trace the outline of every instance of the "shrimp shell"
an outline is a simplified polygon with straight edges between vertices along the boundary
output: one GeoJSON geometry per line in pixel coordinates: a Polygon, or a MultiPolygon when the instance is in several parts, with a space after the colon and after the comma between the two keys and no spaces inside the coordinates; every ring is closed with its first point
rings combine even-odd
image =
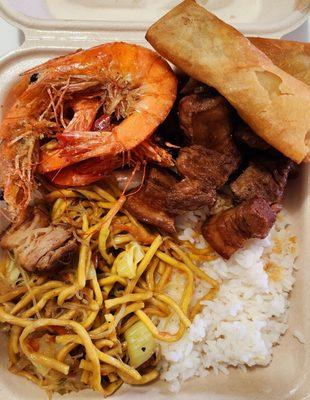
{"type": "MultiPolygon", "coordinates": [[[[104,44],[90,49],[54,59],[26,72],[29,75],[35,73],[39,75],[37,81],[29,85],[11,108],[2,122],[0,129],[0,149],[3,161],[0,173],[0,184],[4,189],[4,197],[8,204],[13,217],[20,216],[28,206],[35,186],[34,174],[37,169],[41,173],[51,172],[93,157],[112,157],[132,149],[150,137],[169,112],[176,98],[177,80],[168,63],[153,51],[137,45],[119,42],[104,44]],[[54,123],[66,135],[66,128],[63,119],[58,117],[64,101],[72,98],[85,96],[99,97],[107,93],[106,87],[113,88],[116,99],[117,94],[121,112],[127,116],[110,132],[102,132],[98,140],[89,141],[86,134],[85,140],[79,136],[77,151],[73,148],[69,155],[45,149],[41,152],[39,164],[38,145],[39,139],[48,136],[51,120],[46,117],[52,112],[55,116],[54,123]]],[[[114,103],[110,102],[108,107],[115,107],[114,103]]],[[[94,108],[98,106],[94,100],[94,108]]],[[[77,110],[83,118],[81,110],[77,110]]]]}

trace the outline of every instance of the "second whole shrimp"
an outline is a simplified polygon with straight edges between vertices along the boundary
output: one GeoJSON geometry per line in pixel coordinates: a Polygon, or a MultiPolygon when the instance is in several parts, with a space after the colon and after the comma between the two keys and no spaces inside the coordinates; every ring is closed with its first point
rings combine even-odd
{"type": "MultiPolygon", "coordinates": [[[[99,179],[118,165],[113,160],[123,159],[123,153],[127,154],[138,148],[137,154],[141,155],[145,148],[149,156],[156,152],[156,143],[147,141],[169,112],[176,98],[177,80],[169,65],[155,52],[140,46],[121,42],[112,42],[51,60],[25,73],[30,79],[29,84],[6,114],[0,127],[0,149],[2,157],[2,167],[0,173],[0,185],[4,190],[4,197],[9,206],[13,219],[22,219],[35,187],[35,172],[56,177],[58,171],[62,173],[62,182],[70,182],[72,174],[78,182],[78,166],[72,165],[92,158],[97,165],[97,174],[92,174],[92,181],[99,179]],[[113,122],[105,124],[105,116],[113,122]]],[[[154,160],[160,163],[172,163],[168,153],[161,148],[154,160]]],[[[80,182],[88,183],[85,177],[80,182]]]]}

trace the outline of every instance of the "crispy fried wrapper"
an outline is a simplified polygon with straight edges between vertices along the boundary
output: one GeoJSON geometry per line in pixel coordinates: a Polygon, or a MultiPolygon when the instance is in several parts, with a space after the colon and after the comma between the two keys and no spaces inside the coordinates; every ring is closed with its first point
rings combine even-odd
{"type": "Polygon", "coordinates": [[[304,160],[309,152],[310,138],[310,89],[306,84],[290,75],[277,66],[261,51],[239,32],[216,17],[200,6],[193,0],[186,0],[172,10],[152,26],[147,33],[146,38],[159,53],[192,77],[215,88],[231,103],[241,116],[259,136],[288,157],[299,163],[304,160]]]}
{"type": "Polygon", "coordinates": [[[277,66],[301,81],[310,86],[310,43],[299,42],[256,37],[253,37],[248,40],[267,55],[273,62],[277,66]]]}

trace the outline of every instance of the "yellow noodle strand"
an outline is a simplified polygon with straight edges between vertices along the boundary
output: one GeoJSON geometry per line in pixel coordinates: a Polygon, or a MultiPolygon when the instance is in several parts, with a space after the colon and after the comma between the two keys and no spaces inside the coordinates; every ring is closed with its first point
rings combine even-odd
{"type": "Polygon", "coordinates": [[[123,304],[130,302],[143,301],[149,299],[153,296],[153,292],[145,292],[143,293],[131,294],[125,295],[121,297],[113,299],[106,300],[105,302],[105,306],[107,309],[123,304]]]}
{"type": "Polygon", "coordinates": [[[106,347],[112,348],[114,346],[114,342],[108,339],[101,339],[95,342],[95,346],[99,349],[103,349],[101,348],[106,347]]]}
{"type": "Polygon", "coordinates": [[[194,264],[190,259],[180,248],[180,247],[173,243],[174,242],[169,241],[169,244],[171,248],[175,251],[182,260],[192,271],[195,275],[201,279],[206,281],[207,282],[213,287],[218,287],[219,285],[217,281],[212,278],[194,264]]]}
{"type": "Polygon", "coordinates": [[[121,277],[117,275],[110,275],[109,277],[103,278],[99,280],[99,285],[101,286],[105,286],[112,285],[117,282],[121,284],[123,286],[127,286],[127,281],[126,279],[121,277]]]}
{"type": "Polygon", "coordinates": [[[155,279],[154,277],[155,271],[159,263],[159,261],[156,257],[154,260],[153,258],[150,268],[147,270],[146,275],[146,280],[148,287],[150,291],[154,291],[155,287],[155,279]]]}
{"type": "Polygon", "coordinates": [[[144,385],[149,383],[153,381],[158,378],[159,374],[159,372],[155,369],[153,369],[153,370],[143,375],[142,375],[140,380],[136,380],[129,376],[123,372],[119,370],[117,372],[120,377],[126,384],[133,385],[144,385]]]}
{"type": "Polygon", "coordinates": [[[143,322],[155,338],[159,338],[159,332],[158,330],[149,317],[141,310],[137,310],[135,313],[139,319],[143,322]]]}
{"type": "MultiPolygon", "coordinates": [[[[27,347],[24,343],[28,335],[38,329],[49,326],[59,326],[68,327],[74,331],[78,335],[82,342],[86,352],[88,358],[89,358],[93,365],[92,387],[97,391],[101,392],[102,390],[101,384],[100,365],[98,355],[96,351],[98,351],[92,342],[90,337],[86,330],[78,323],[74,321],[64,321],[57,319],[49,318],[51,319],[43,319],[33,322],[25,328],[23,332],[20,337],[20,343],[25,354],[27,355],[27,347]]],[[[29,356],[32,361],[36,356],[37,356],[33,352],[29,356]]],[[[53,369],[53,364],[51,361],[51,366],[53,369]]],[[[43,361],[38,359],[38,362],[43,361]]],[[[57,360],[54,360],[54,364],[57,361],[57,360]]]]}
{"type": "Polygon", "coordinates": [[[92,191],[84,189],[76,189],[76,193],[77,192],[81,194],[86,198],[89,200],[99,201],[103,200],[101,199],[103,198],[96,193],[92,191]]]}
{"type": "Polygon", "coordinates": [[[197,302],[192,309],[190,313],[190,320],[193,320],[197,314],[198,314],[202,311],[203,307],[204,306],[200,303],[203,301],[213,300],[215,297],[218,291],[218,288],[211,288],[207,294],[197,301],[197,302]]]}
{"type": "MultiPolygon", "coordinates": [[[[91,237],[89,236],[87,239],[82,242],[80,249],[79,260],[78,264],[77,277],[77,285],[79,289],[83,289],[85,287],[86,283],[86,278],[90,260],[91,254],[89,243],[91,237]]],[[[85,213],[84,213],[82,217],[82,229],[84,233],[88,230],[89,224],[88,219],[85,213]]]]}
{"type": "Polygon", "coordinates": [[[162,238],[159,234],[154,240],[150,247],[145,249],[147,249],[145,256],[139,264],[136,272],[136,276],[135,279],[131,280],[126,289],[125,293],[128,294],[132,292],[142,274],[143,274],[151,262],[155,254],[162,243],[162,238]]]}
{"type": "Polygon", "coordinates": [[[93,291],[95,295],[95,300],[99,307],[101,307],[103,303],[103,296],[101,290],[100,285],[97,278],[97,274],[95,272],[94,276],[95,275],[91,280],[91,286],[93,291]]]}
{"type": "Polygon", "coordinates": [[[182,311],[186,312],[189,306],[192,296],[194,288],[194,276],[192,271],[184,264],[179,261],[176,260],[172,257],[160,251],[157,251],[156,254],[157,257],[168,264],[186,273],[188,277],[188,281],[185,287],[184,293],[182,297],[181,305],[182,311]]]}
{"type": "Polygon", "coordinates": [[[188,328],[190,327],[191,323],[191,322],[183,312],[177,303],[170,297],[164,294],[155,294],[156,299],[157,298],[168,305],[177,313],[179,317],[181,322],[188,328]]]}
{"type": "Polygon", "coordinates": [[[137,380],[141,380],[141,376],[139,372],[133,368],[121,361],[100,351],[101,350],[97,349],[96,348],[98,356],[100,360],[101,361],[105,363],[113,366],[121,371],[125,372],[132,377],[137,380]]]}
{"type": "Polygon", "coordinates": [[[15,315],[28,305],[33,299],[34,296],[37,296],[48,290],[63,286],[63,282],[57,281],[50,281],[38,287],[32,288],[32,289],[31,293],[27,293],[13,308],[10,312],[15,315]]]}
{"type": "Polygon", "coordinates": [[[126,200],[126,196],[121,196],[109,211],[102,219],[102,220],[87,230],[86,235],[87,236],[93,235],[96,232],[100,230],[105,223],[110,223],[112,219],[122,207],[126,200]]]}
{"type": "Polygon", "coordinates": [[[32,322],[31,320],[27,320],[27,319],[14,316],[6,312],[5,311],[3,307],[0,307],[0,321],[4,323],[10,323],[8,324],[19,326],[24,328],[30,325],[32,322]]]}
{"type": "Polygon", "coordinates": [[[100,197],[109,202],[114,203],[116,201],[115,197],[113,197],[110,193],[96,185],[92,186],[93,191],[99,195],[100,197]]]}
{"type": "Polygon", "coordinates": [[[57,353],[56,358],[59,361],[63,362],[69,353],[79,345],[76,343],[68,343],[57,353]]]}
{"type": "Polygon", "coordinates": [[[52,202],[60,198],[64,199],[65,198],[73,198],[80,197],[79,194],[72,190],[64,189],[60,189],[62,190],[56,190],[52,192],[45,196],[45,199],[50,202],[52,202]]]}
{"type": "Polygon", "coordinates": [[[48,292],[44,294],[40,301],[32,307],[26,311],[22,313],[22,317],[25,318],[29,318],[31,317],[38,312],[42,310],[48,301],[54,297],[58,296],[63,290],[63,289],[67,287],[64,285],[63,287],[59,287],[48,292]]]}
{"type": "Polygon", "coordinates": [[[139,310],[135,313],[139,319],[145,324],[154,337],[161,341],[170,342],[175,342],[179,341],[182,336],[184,335],[185,329],[186,329],[184,325],[181,325],[177,333],[173,335],[168,333],[163,332],[159,332],[157,328],[152,321],[142,310],[139,310]]]}
{"type": "Polygon", "coordinates": [[[172,267],[168,265],[169,266],[166,266],[162,275],[160,279],[160,280],[156,286],[156,291],[159,292],[163,291],[163,290],[169,281],[171,275],[172,269],[172,267]]]}
{"type": "Polygon", "coordinates": [[[148,308],[144,308],[143,311],[146,313],[144,314],[151,315],[155,315],[159,317],[163,317],[161,318],[167,317],[167,314],[164,312],[158,309],[150,307],[146,307],[148,308]]]}
{"type": "Polygon", "coordinates": [[[2,295],[0,295],[0,303],[3,303],[8,302],[23,294],[27,292],[28,288],[26,286],[22,286],[15,289],[9,291],[9,292],[2,295]]]}
{"type": "Polygon", "coordinates": [[[124,334],[126,331],[128,329],[140,319],[135,315],[134,315],[130,317],[123,325],[119,331],[120,334],[124,334]]]}
{"type": "Polygon", "coordinates": [[[61,306],[62,306],[64,302],[68,299],[72,297],[76,294],[79,289],[78,290],[78,286],[74,285],[73,285],[69,287],[68,287],[61,292],[58,297],[58,305],[61,306]]]}

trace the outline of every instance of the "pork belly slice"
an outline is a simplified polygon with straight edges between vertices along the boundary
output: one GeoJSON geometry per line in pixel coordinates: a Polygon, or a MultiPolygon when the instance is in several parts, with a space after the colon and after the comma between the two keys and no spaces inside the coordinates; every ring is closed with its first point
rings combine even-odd
{"type": "Polygon", "coordinates": [[[56,226],[50,223],[48,216],[39,208],[34,208],[30,217],[19,226],[13,226],[5,233],[0,242],[0,246],[5,249],[13,251],[18,262],[24,269],[30,272],[36,271],[36,272],[49,270],[63,262],[69,254],[78,248],[71,229],[61,226],[56,226]]]}
{"type": "Polygon", "coordinates": [[[198,145],[191,145],[193,146],[184,147],[180,152],[176,162],[177,169],[181,175],[193,180],[199,180],[212,186],[217,189],[221,187],[225,184],[229,177],[235,169],[235,160],[229,156],[218,152],[218,151],[209,149],[204,146],[198,145]]]}
{"type": "Polygon", "coordinates": [[[292,161],[284,157],[273,157],[261,156],[254,159],[240,176],[230,185],[235,201],[239,202],[256,197],[261,197],[271,204],[280,203],[282,200],[288,177],[289,174],[294,165],[292,161]]]}
{"type": "Polygon", "coordinates": [[[240,163],[240,154],[232,136],[232,126],[233,110],[224,97],[218,94],[214,96],[210,97],[209,93],[202,93],[198,94],[192,94],[184,97],[179,104],[179,119],[181,128],[191,144],[195,144],[202,145],[210,149],[229,156],[234,164],[234,168],[237,168],[240,163]]]}
{"type": "Polygon", "coordinates": [[[172,187],[167,194],[167,207],[169,211],[173,214],[182,214],[188,211],[194,211],[203,208],[207,208],[211,209],[215,203],[217,194],[215,188],[208,184],[200,181],[188,178],[184,178],[183,180],[172,187]]]}
{"type": "Polygon", "coordinates": [[[218,151],[208,149],[204,146],[198,145],[194,145],[182,148],[176,161],[176,165],[178,172],[185,178],[171,187],[167,195],[167,207],[170,212],[176,214],[182,214],[187,211],[192,211],[203,208],[211,209],[216,200],[217,194],[216,190],[225,184],[231,174],[235,169],[234,160],[228,156],[217,152],[218,151]]]}
{"type": "Polygon", "coordinates": [[[167,205],[167,195],[169,191],[177,182],[177,181],[172,175],[165,171],[155,168],[151,168],[141,189],[137,193],[128,196],[124,207],[134,216],[139,220],[143,222],[154,226],[168,233],[173,234],[176,232],[174,216],[173,214],[169,212],[167,205]]]}
{"type": "Polygon", "coordinates": [[[212,216],[202,227],[202,234],[207,241],[214,250],[225,259],[229,259],[236,251],[244,246],[247,240],[253,238],[257,238],[261,239],[267,236],[276,219],[276,215],[266,200],[259,198],[254,198],[240,204],[237,206],[221,212],[212,216]]]}

